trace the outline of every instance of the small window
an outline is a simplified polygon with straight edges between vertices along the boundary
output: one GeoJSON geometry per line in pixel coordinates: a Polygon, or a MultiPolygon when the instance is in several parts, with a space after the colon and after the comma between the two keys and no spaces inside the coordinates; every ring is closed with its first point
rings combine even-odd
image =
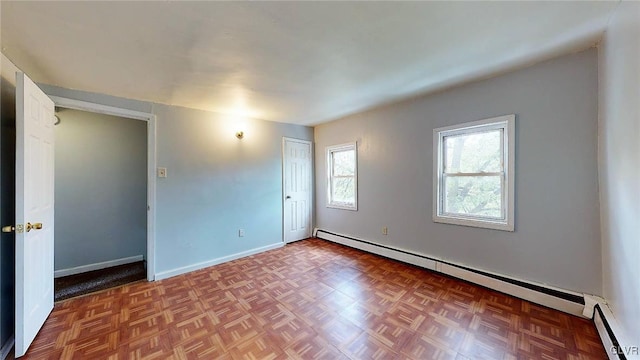
{"type": "Polygon", "coordinates": [[[434,199],[433,220],[437,222],[510,231],[514,231],[514,191],[515,115],[508,115],[434,130],[434,199]]]}
{"type": "Polygon", "coordinates": [[[352,210],[357,210],[357,157],[356,142],[346,144],[328,147],[327,150],[327,163],[328,183],[327,187],[328,193],[327,207],[352,210]]]}

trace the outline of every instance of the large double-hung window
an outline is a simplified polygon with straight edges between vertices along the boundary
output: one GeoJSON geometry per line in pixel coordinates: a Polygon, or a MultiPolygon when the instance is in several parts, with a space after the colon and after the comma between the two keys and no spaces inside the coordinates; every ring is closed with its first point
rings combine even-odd
{"type": "Polygon", "coordinates": [[[433,220],[437,222],[514,231],[514,191],[515,115],[508,115],[464,124],[434,129],[434,199],[433,220]]]}

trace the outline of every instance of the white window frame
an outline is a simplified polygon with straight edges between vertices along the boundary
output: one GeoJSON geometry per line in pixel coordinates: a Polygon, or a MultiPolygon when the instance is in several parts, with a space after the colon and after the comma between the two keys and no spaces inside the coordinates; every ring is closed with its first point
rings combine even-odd
{"type": "Polygon", "coordinates": [[[467,123],[433,129],[433,138],[434,155],[433,164],[433,222],[435,222],[508,231],[514,231],[515,197],[514,187],[515,181],[515,115],[511,114],[467,123]],[[444,184],[445,177],[444,160],[445,151],[444,146],[444,139],[449,136],[478,133],[484,132],[503,128],[503,137],[501,142],[502,150],[502,171],[498,173],[460,173],[455,176],[463,176],[498,175],[502,176],[502,193],[503,215],[501,219],[445,213],[444,208],[445,193],[444,184]]]}
{"type": "Polygon", "coordinates": [[[343,144],[326,147],[327,180],[327,207],[331,208],[348,210],[357,211],[358,195],[358,167],[357,144],[356,142],[352,142],[343,144]],[[352,149],[354,152],[354,202],[353,204],[341,202],[333,201],[332,196],[332,186],[333,182],[332,179],[338,177],[347,177],[345,176],[333,176],[333,152],[351,151],[352,149]]]}

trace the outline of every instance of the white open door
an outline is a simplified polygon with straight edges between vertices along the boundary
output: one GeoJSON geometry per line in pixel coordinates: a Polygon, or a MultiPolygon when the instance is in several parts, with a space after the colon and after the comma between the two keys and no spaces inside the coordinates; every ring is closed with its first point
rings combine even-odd
{"type": "Polygon", "coordinates": [[[311,142],[303,140],[283,138],[283,167],[284,209],[284,240],[286,243],[307,238],[311,236],[312,176],[312,161],[311,142]]]}
{"type": "Polygon", "coordinates": [[[53,308],[54,290],[53,284],[54,274],[54,109],[54,103],[23,73],[18,73],[16,87],[16,239],[15,325],[15,357],[24,355],[53,308]]]}

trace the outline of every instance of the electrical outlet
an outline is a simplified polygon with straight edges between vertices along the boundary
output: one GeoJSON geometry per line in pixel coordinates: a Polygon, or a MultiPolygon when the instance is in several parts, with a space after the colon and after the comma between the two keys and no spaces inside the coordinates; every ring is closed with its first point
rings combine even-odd
{"type": "Polygon", "coordinates": [[[158,167],[157,170],[157,176],[160,178],[166,178],[167,176],[167,168],[162,167],[158,167]]]}
{"type": "Polygon", "coordinates": [[[382,234],[384,235],[388,235],[388,229],[386,226],[382,228],[382,234]]]}
{"type": "Polygon", "coordinates": [[[238,234],[239,237],[244,237],[245,233],[244,229],[239,229],[238,234]]]}

